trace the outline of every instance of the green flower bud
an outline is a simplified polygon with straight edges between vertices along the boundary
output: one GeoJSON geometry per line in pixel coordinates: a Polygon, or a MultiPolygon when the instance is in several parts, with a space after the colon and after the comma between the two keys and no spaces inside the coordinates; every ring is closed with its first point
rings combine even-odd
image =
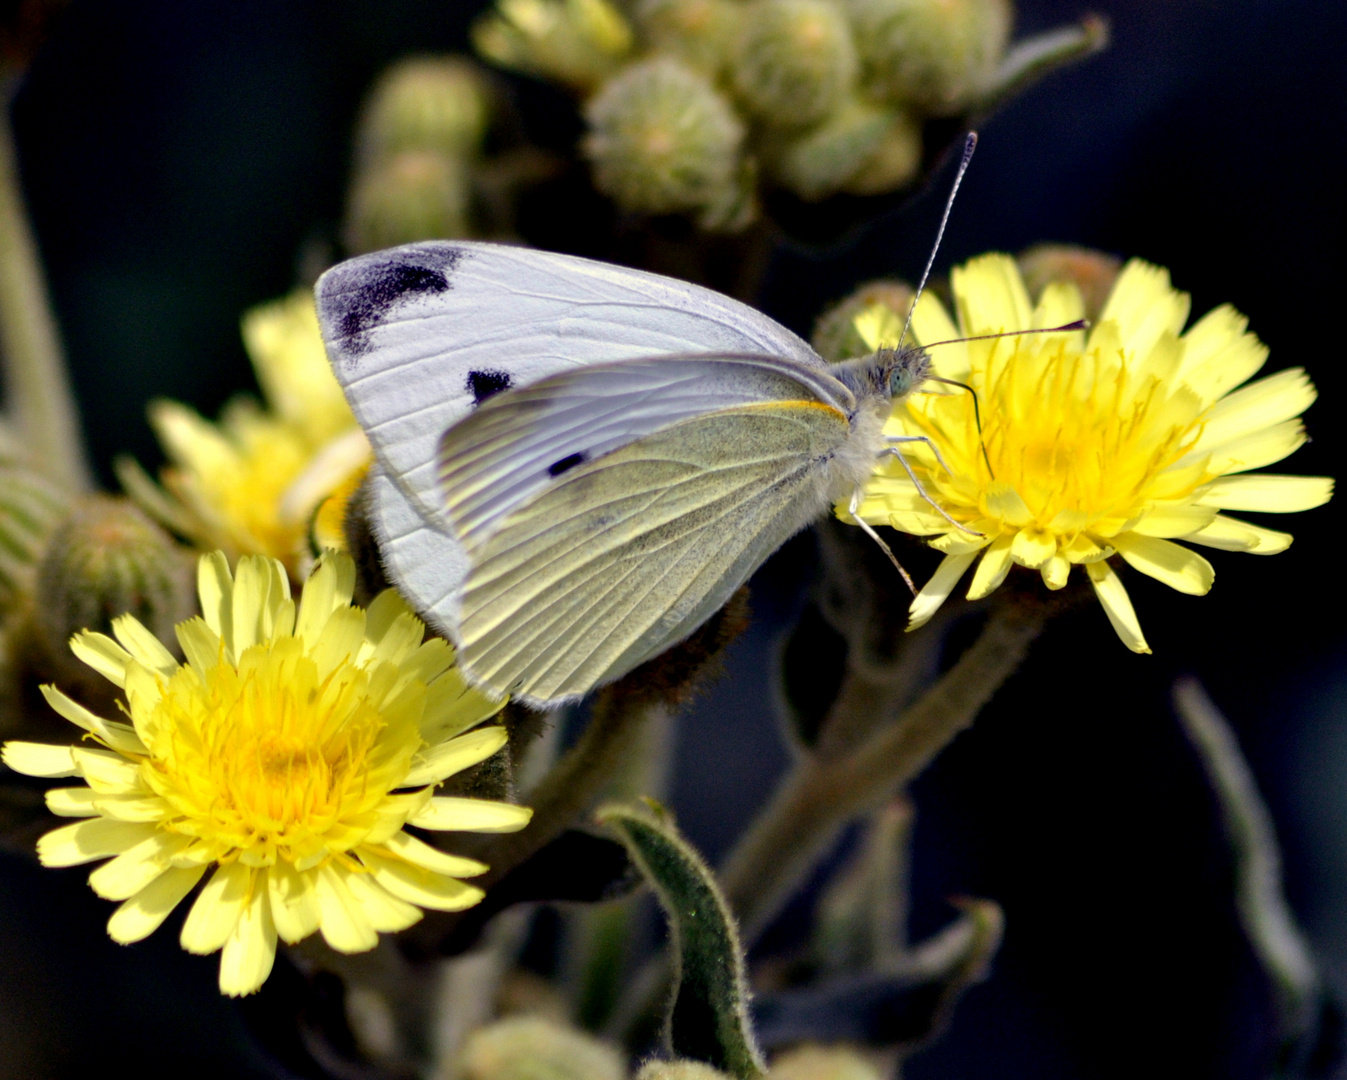
{"type": "Polygon", "coordinates": [[[733,60],[732,78],[735,90],[747,108],[764,122],[781,127],[802,127],[821,121],[839,106],[855,84],[859,66],[857,51],[851,28],[841,9],[829,0],[755,0],[743,13],[739,45],[733,60]]]}
{"type": "Polygon", "coordinates": [[[460,1056],[458,1072],[464,1080],[624,1080],[626,1073],[625,1062],[617,1049],[579,1030],[537,1016],[521,1016],[502,1020],[477,1030],[468,1037],[460,1056]]]}
{"type": "Polygon", "coordinates": [[[479,152],[489,121],[489,99],[483,76],[472,62],[458,57],[418,57],[399,62],[385,70],[367,96],[358,127],[357,142],[359,158],[367,168],[385,159],[410,150],[432,150],[450,156],[473,157],[479,152]]]}
{"type": "Polygon", "coordinates": [[[642,0],[634,14],[642,40],[652,51],[673,57],[714,77],[719,76],[729,62],[741,24],[744,6],[731,0],[642,0]]]}
{"type": "Polygon", "coordinates": [[[842,186],[842,190],[850,194],[866,196],[882,194],[902,188],[912,183],[919,175],[923,153],[921,128],[907,112],[901,110],[891,114],[891,119],[873,152],[861,166],[842,186]]]}
{"type": "Polygon", "coordinates": [[[80,500],[52,533],[38,568],[34,610],[35,629],[44,654],[58,680],[79,685],[102,683],[102,678],[74,657],[68,646],[71,636],[83,629],[109,634],[113,619],[130,613],[156,637],[173,649],[175,625],[193,611],[193,563],[165,532],[125,498],[95,495],[80,500]]]}
{"type": "Polygon", "coordinates": [[[47,478],[15,462],[0,463],[0,613],[9,612],[20,597],[30,594],[33,589],[39,560],[51,533],[67,512],[68,500],[47,478]]]}
{"type": "Polygon", "coordinates": [[[729,103],[704,76],[673,59],[658,57],[633,64],[602,88],[584,110],[591,130],[582,147],[592,163],[596,188],[613,198],[624,211],[654,214],[700,211],[709,215],[708,224],[735,216],[725,210],[741,201],[745,176],[741,150],[746,130],[729,103]]]}
{"type": "Polygon", "coordinates": [[[868,309],[877,306],[888,309],[893,315],[900,327],[905,322],[915,291],[904,282],[895,280],[879,280],[865,284],[844,299],[825,311],[816,321],[811,340],[814,349],[830,363],[868,355],[873,351],[854,326],[855,317],[868,309]]]}
{"type": "Polygon", "coordinates": [[[866,85],[876,95],[897,105],[908,104],[935,115],[955,115],[976,103],[1005,52],[1013,14],[1011,0],[846,0],[861,51],[866,85]]]}
{"type": "Polygon", "coordinates": [[[462,161],[430,150],[403,152],[359,174],[352,188],[343,235],[349,252],[356,254],[419,240],[460,237],[470,234],[470,184],[462,161]]]}
{"type": "Polygon", "coordinates": [[[825,1046],[806,1043],[779,1056],[773,1061],[768,1073],[768,1080],[881,1080],[881,1072],[857,1050],[846,1046],[825,1046]]]}
{"type": "Polygon", "coordinates": [[[728,1075],[701,1061],[683,1059],[681,1060],[652,1060],[645,1063],[637,1073],[636,1080],[732,1080],[728,1075]]]}
{"type": "Polygon", "coordinates": [[[479,18],[472,28],[472,41],[481,56],[506,68],[559,81],[582,93],[589,93],[616,70],[631,51],[634,41],[633,31],[620,11],[606,0],[497,0],[495,11],[479,18]]]}
{"type": "Polygon", "coordinates": [[[1027,249],[1016,258],[1031,296],[1037,300],[1046,286],[1053,282],[1068,282],[1078,286],[1085,302],[1086,318],[1097,319],[1111,292],[1121,268],[1120,259],[1106,253],[1072,245],[1044,243],[1027,249]]]}
{"type": "Polygon", "coordinates": [[[818,126],[768,149],[766,155],[774,179],[803,199],[812,201],[824,198],[838,191],[875,156],[894,120],[893,110],[856,98],[850,98],[818,126]]]}

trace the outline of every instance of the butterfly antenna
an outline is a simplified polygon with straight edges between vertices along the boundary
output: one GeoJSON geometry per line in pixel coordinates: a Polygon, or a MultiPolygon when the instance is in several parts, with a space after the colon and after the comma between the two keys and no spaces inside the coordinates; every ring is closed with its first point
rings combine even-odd
{"type": "Polygon", "coordinates": [[[918,302],[925,288],[943,238],[956,196],[977,144],[978,134],[973,130],[967,135],[962,156],[937,232],[929,257],[910,307],[906,321],[895,348],[900,347],[907,333],[918,302]]]}

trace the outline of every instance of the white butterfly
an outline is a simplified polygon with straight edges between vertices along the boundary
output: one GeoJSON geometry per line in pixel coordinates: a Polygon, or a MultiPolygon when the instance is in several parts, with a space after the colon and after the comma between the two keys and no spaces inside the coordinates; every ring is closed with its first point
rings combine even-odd
{"type": "Polygon", "coordinates": [[[536,250],[458,241],[421,243],[356,258],[330,270],[317,282],[318,313],[335,371],[376,453],[371,489],[372,520],[389,575],[436,627],[457,643],[459,664],[471,681],[536,706],[550,707],[619,677],[686,636],[715,611],[785,539],[849,495],[854,498],[878,455],[897,452],[882,430],[892,399],[917,388],[930,369],[925,352],[913,346],[831,366],[793,333],[751,308],[709,290],[661,276],[536,250]]]}

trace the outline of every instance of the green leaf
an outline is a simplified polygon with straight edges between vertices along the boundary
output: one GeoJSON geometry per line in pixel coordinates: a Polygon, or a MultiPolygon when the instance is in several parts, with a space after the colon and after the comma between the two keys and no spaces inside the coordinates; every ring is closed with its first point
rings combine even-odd
{"type": "Polygon", "coordinates": [[[658,896],[669,923],[674,961],[674,990],[665,1026],[669,1047],[674,1056],[702,1061],[743,1080],[760,1080],[765,1067],[748,1018],[743,952],[732,914],[708,866],[653,802],[649,807],[627,804],[610,804],[599,809],[597,819],[612,828],[627,847],[632,858],[658,896]]]}

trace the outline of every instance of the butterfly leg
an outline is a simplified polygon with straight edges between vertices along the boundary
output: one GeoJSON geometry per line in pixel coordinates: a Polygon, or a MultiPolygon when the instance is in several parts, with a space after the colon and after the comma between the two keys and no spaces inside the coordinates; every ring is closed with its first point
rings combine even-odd
{"type": "Polygon", "coordinates": [[[914,596],[919,594],[910,576],[897,559],[889,546],[875,531],[869,524],[859,517],[857,512],[863,497],[863,486],[858,486],[854,489],[849,506],[849,511],[856,523],[885,553],[895,567],[914,596]]]}
{"type": "MultiPolygon", "coordinates": [[[[985,535],[953,519],[929,494],[916,476],[910,465],[896,445],[890,445],[880,452],[880,456],[890,455],[897,459],[907,473],[920,496],[927,502],[947,521],[960,530],[973,536],[981,538],[985,535]]],[[[889,442],[914,441],[931,442],[925,436],[898,436],[889,438],[889,442]]],[[[939,451],[931,445],[942,465],[950,472],[949,468],[940,457],[939,451]]]]}
{"type": "Polygon", "coordinates": [[[953,471],[943,457],[936,443],[927,436],[897,435],[885,435],[885,441],[891,445],[906,442],[924,442],[933,453],[937,460],[947,473],[953,476],[953,471]]]}

